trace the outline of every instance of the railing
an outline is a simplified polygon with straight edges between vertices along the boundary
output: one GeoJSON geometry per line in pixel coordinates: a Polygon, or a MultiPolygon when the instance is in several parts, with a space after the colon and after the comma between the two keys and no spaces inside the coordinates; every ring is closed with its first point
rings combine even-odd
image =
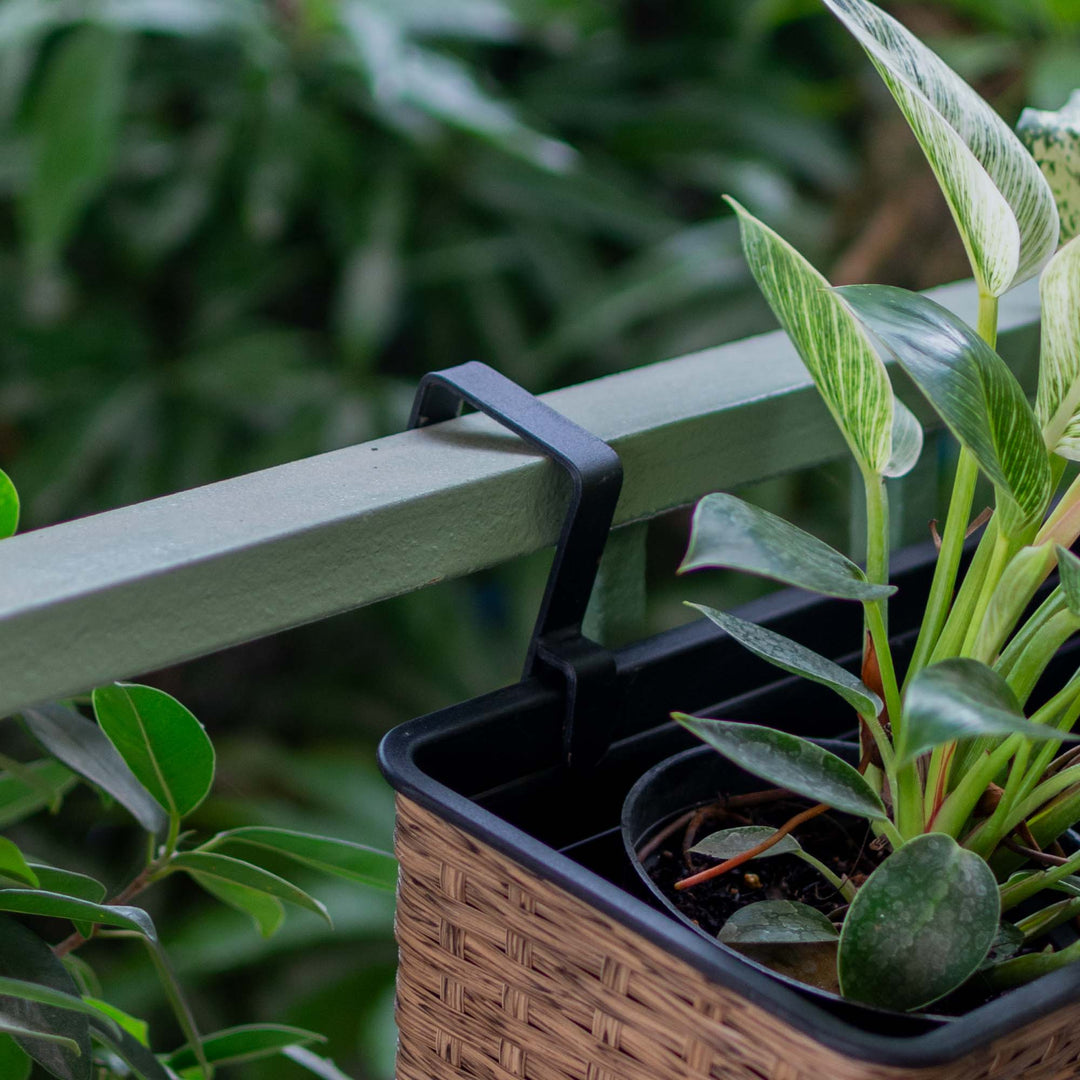
{"type": "MultiPolygon", "coordinates": [[[[565,508],[566,483],[559,470],[483,416],[472,415],[434,427],[411,431],[185,492],[14,537],[0,544],[0,715],[114,679],[125,678],[504,562],[554,543],[565,508]]],[[[844,452],[842,441],[785,336],[775,332],[547,394],[546,402],[615,446],[624,461],[625,482],[615,521],[620,527],[645,520],[712,490],[727,489],[828,460],[844,452]]],[[[1033,385],[1037,347],[1038,296],[1032,284],[1009,293],[1001,305],[999,348],[1026,386],[1033,385]]],[[[622,528],[612,534],[596,617],[611,615],[637,588],[631,573],[643,530],[622,528]]],[[[926,454],[914,481],[899,481],[894,526],[898,534],[924,534],[934,455],[926,454]]],[[[976,298],[970,283],[937,289],[934,298],[974,322],[976,298]]],[[[926,423],[931,415],[910,386],[900,393],[926,423]]]]}

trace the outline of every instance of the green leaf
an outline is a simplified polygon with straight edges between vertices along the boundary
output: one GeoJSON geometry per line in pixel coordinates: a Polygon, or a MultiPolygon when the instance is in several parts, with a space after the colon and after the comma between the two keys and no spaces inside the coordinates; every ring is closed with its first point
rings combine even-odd
{"type": "Polygon", "coordinates": [[[65,869],[31,862],[30,866],[38,878],[38,887],[46,891],[98,903],[103,900],[106,894],[105,885],[89,876],[65,869]]]}
{"type": "Polygon", "coordinates": [[[220,833],[201,848],[206,851],[235,847],[252,848],[284,856],[316,869],[362,884],[392,891],[396,888],[398,867],[394,855],[353,842],[266,826],[247,826],[220,833]]]}
{"type": "Polygon", "coordinates": [[[957,224],[981,291],[996,296],[1037,273],[1058,245],[1058,217],[1052,193],[1037,164],[1010,128],[953,70],[894,19],[866,0],[823,0],[866,51],[905,116],[936,175],[957,224]]]}
{"type": "Polygon", "coordinates": [[[781,635],[735,616],[703,605],[690,604],[754,654],[782,669],[826,686],[835,691],[861,715],[875,717],[882,711],[883,703],[862,681],[832,661],[781,635]]]}
{"type": "MultiPolygon", "coordinates": [[[[18,998],[19,1000],[51,1006],[86,1015],[98,1017],[99,1012],[95,1007],[74,994],[45,985],[21,979],[0,976],[0,997],[18,998]]],[[[114,1029],[116,1025],[109,1019],[106,1023],[114,1029]]],[[[7,1009],[7,1003],[2,1003],[0,1008],[7,1009]]]]}
{"type": "Polygon", "coordinates": [[[927,750],[955,740],[974,737],[1019,734],[1035,741],[1080,740],[1080,735],[1069,735],[1049,725],[1035,724],[1025,719],[1013,692],[1001,675],[981,662],[966,658],[952,658],[922,669],[912,681],[905,695],[903,727],[896,748],[898,766],[908,763],[927,750]]]}
{"type": "MultiPolygon", "coordinates": [[[[737,856],[775,835],[775,829],[767,826],[756,826],[752,825],[731,828],[715,832],[699,841],[689,850],[693,853],[703,855],[723,861],[737,856]]],[[[765,858],[777,855],[799,853],[802,849],[797,839],[789,834],[755,858],[765,858]]]]}
{"type": "Polygon", "coordinates": [[[1036,415],[1049,449],[1070,460],[1080,460],[1080,236],[1060,250],[1049,263],[1040,280],[1041,339],[1036,415]]]}
{"type": "Polygon", "coordinates": [[[35,106],[31,119],[31,177],[21,209],[32,261],[40,268],[57,260],[84,210],[109,175],[121,118],[130,50],[129,38],[92,25],[85,25],[70,32],[49,55],[48,67],[34,95],[35,106]]]}
{"type": "Polygon", "coordinates": [[[997,353],[956,315],[924,296],[891,286],[859,285],[835,290],[910,376],[961,443],[971,451],[982,470],[1003,495],[1014,502],[1023,524],[1036,520],[1044,513],[1052,491],[1049,462],[1039,425],[1019,383],[997,353]]]}
{"type": "Polygon", "coordinates": [[[857,770],[834,754],[807,740],[764,726],[700,718],[674,712],[674,719],[730,760],[756,776],[841,811],[872,819],[886,819],[886,813],[879,797],[857,770]]]}
{"type": "Polygon", "coordinates": [[[835,927],[823,913],[806,904],[784,900],[772,900],[752,903],[737,910],[725,923],[718,936],[720,941],[729,945],[788,945],[837,941],[839,936],[835,927]]]}
{"type": "Polygon", "coordinates": [[[284,909],[280,900],[264,892],[217,877],[212,877],[191,871],[192,878],[209,893],[224,903],[250,916],[254,921],[258,932],[265,938],[270,938],[280,927],[284,919],[284,909]]]}
{"type": "MultiPolygon", "coordinates": [[[[318,1033],[299,1028],[276,1024],[261,1024],[240,1026],[220,1031],[203,1037],[203,1045],[207,1059],[212,1065],[233,1064],[251,1061],[278,1054],[286,1047],[325,1042],[325,1037],[318,1033]]],[[[166,1057],[166,1064],[178,1071],[194,1066],[197,1060],[186,1045],[166,1057]]]]}
{"type": "Polygon", "coordinates": [[[82,776],[105,791],[129,811],[147,832],[158,832],[165,826],[165,818],[159,806],[99,728],[75,709],[55,704],[46,704],[23,710],[22,719],[33,737],[48,751],[82,776]]]}
{"type": "Polygon", "coordinates": [[[32,1067],[32,1061],[10,1035],[0,1035],[0,1075],[6,1080],[28,1080],[32,1067]]]}
{"type": "Polygon", "coordinates": [[[1018,135],[1031,152],[1047,180],[1056,202],[1061,224],[1061,240],[1068,241],[1080,234],[1080,89],[1074,91],[1062,109],[1056,112],[1026,109],[1022,112],[1017,127],[1018,135]]]}
{"type": "Polygon", "coordinates": [[[38,1029],[28,1026],[0,1009],[0,1032],[7,1034],[14,1038],[22,1045],[40,1040],[52,1044],[76,1056],[80,1053],[79,1043],[75,1040],[47,1029],[38,1029]]]}
{"type": "Polygon", "coordinates": [[[1073,615],[1080,616],[1080,557],[1059,545],[1055,545],[1061,588],[1067,607],[1073,615]]]}
{"type": "MultiPolygon", "coordinates": [[[[91,1080],[91,1051],[88,1017],[72,1010],[15,998],[5,998],[2,1009],[7,1020],[30,1031],[50,1033],[64,1042],[43,1041],[40,1037],[27,1037],[14,1033],[17,1044],[48,1072],[61,1080],[91,1080]]],[[[49,946],[23,925],[12,919],[0,917],[0,976],[36,983],[73,996],[77,996],[77,989],[71,977],[49,946]]]]}
{"type": "Polygon", "coordinates": [[[40,890],[0,889],[0,910],[16,913],[61,918],[80,923],[100,923],[137,932],[156,942],[156,931],[149,915],[140,908],[122,905],[104,905],[59,894],[40,890]]]}
{"type": "Polygon", "coordinates": [[[36,888],[40,885],[38,877],[34,871],[27,863],[19,848],[10,840],[5,837],[0,836],[0,874],[10,879],[14,879],[36,888]]]}
{"type": "Polygon", "coordinates": [[[752,273],[780,324],[791,339],[863,472],[882,473],[892,458],[893,392],[884,366],[858,323],[830,290],[828,281],[785,240],[758,220],[731,197],[725,199],[739,217],[744,252],[752,273]]]}
{"type": "Polygon", "coordinates": [[[14,535],[17,531],[20,513],[20,502],[16,488],[6,473],[0,470],[0,540],[14,535]]]}
{"type": "Polygon", "coordinates": [[[94,1039],[124,1062],[131,1070],[136,1080],[176,1080],[176,1074],[166,1069],[148,1048],[128,1032],[122,1029],[117,1037],[92,1021],[91,1032],[94,1039]]]}
{"type": "Polygon", "coordinates": [[[912,412],[897,398],[894,402],[894,406],[891,457],[882,471],[884,476],[894,478],[906,475],[918,461],[922,450],[924,439],[923,428],[912,412]]]}
{"type": "Polygon", "coordinates": [[[198,851],[176,853],[170,861],[170,867],[213,880],[239,885],[265,893],[313,912],[332,924],[325,906],[298,887],[275,874],[247,862],[221,854],[198,851]]]}
{"type": "Polygon", "coordinates": [[[831,547],[780,518],[729,494],[715,493],[702,498],[695,507],[688,549],[678,573],[704,568],[731,568],[755,574],[837,598],[865,601],[882,599],[896,591],[893,586],[870,584],[861,568],[831,547]]]}
{"type": "Polygon", "coordinates": [[[927,1005],[963,984],[983,963],[999,930],[1000,906],[997,885],[991,870],[979,856],[960,847],[951,837],[931,832],[913,838],[876,868],[857,893],[844,922],[838,951],[838,970],[843,996],[870,1005],[904,1011],[927,1005]]]}
{"type": "Polygon", "coordinates": [[[283,1049],[282,1055],[323,1080],[352,1080],[340,1070],[332,1060],[320,1057],[305,1047],[299,1046],[293,1046],[283,1049]]]}
{"type": "Polygon", "coordinates": [[[77,777],[60,762],[49,758],[23,765],[19,776],[11,774],[0,775],[0,827],[5,827],[59,801],[66,792],[77,783],[77,777]],[[27,772],[33,773],[33,782],[29,783],[20,777],[27,772]]]}
{"type": "Polygon", "coordinates": [[[170,815],[184,817],[198,807],[209,791],[213,781],[215,758],[213,747],[203,727],[190,711],[169,694],[152,687],[119,683],[95,689],[93,693],[94,711],[101,728],[140,782],[170,815]]]}
{"type": "Polygon", "coordinates": [[[106,1031],[113,1032],[114,1028],[124,1031],[136,1039],[144,1046],[149,1046],[149,1024],[145,1021],[134,1017],[110,1003],[100,999],[85,995],[83,1000],[95,1010],[102,1015],[103,1020],[99,1021],[106,1031]]]}

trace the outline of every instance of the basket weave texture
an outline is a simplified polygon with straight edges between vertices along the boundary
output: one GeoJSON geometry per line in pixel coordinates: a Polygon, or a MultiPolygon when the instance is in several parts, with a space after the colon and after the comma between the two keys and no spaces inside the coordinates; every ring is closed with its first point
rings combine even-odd
{"type": "Polygon", "coordinates": [[[397,997],[398,1080],[521,1080],[868,1080],[1072,1080],[1080,1076],[1080,1007],[1068,1007],[945,1066],[917,1070],[878,1065],[844,1056],[790,1026],[557,887],[399,795],[396,847],[401,866],[397,923],[400,957],[397,997]]]}

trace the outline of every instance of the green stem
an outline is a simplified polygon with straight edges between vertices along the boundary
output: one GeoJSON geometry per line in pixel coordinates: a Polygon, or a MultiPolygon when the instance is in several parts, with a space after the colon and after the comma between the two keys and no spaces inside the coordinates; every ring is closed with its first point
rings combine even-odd
{"type": "Polygon", "coordinates": [[[190,1009],[168,961],[159,943],[143,938],[162,987],[184,1036],[190,1046],[203,1075],[204,1080],[212,1080],[214,1072],[206,1057],[200,1036],[190,1009]]]}
{"type": "Polygon", "coordinates": [[[804,851],[799,851],[798,857],[818,871],[844,898],[849,903],[854,899],[857,889],[851,880],[842,879],[815,857],[804,851]]]}
{"type": "Polygon", "coordinates": [[[1009,538],[998,530],[994,541],[990,561],[979,589],[976,601],[960,651],[961,656],[973,656],[974,652],[993,593],[1007,564],[1010,546],[1009,538]]]}
{"type": "MultiPolygon", "coordinates": [[[[944,832],[954,837],[958,837],[990,783],[1016,751],[1020,741],[1020,736],[1011,736],[992,752],[986,753],[962,774],[960,781],[941,806],[932,823],[934,831],[944,832]]],[[[979,829],[965,840],[965,845],[977,841],[979,829]]]]}
{"type": "MultiPolygon", "coordinates": [[[[907,676],[908,680],[929,662],[945,622],[954,592],[957,573],[968,526],[978,473],[978,466],[973,455],[962,445],[960,452],[941,546],[922,623],[907,676]]],[[[992,347],[996,346],[998,307],[997,298],[980,292],[978,309],[977,332],[992,347]]]]}
{"type": "Polygon", "coordinates": [[[1002,913],[1008,910],[1080,869],[1080,851],[1069,857],[1066,863],[1037,873],[1014,884],[1001,887],[1002,913]]]}
{"type": "Polygon", "coordinates": [[[1064,593],[1057,586],[1014,636],[994,666],[996,671],[1012,684],[1013,675],[1018,664],[1022,662],[1023,655],[1032,639],[1037,635],[1051,618],[1065,609],[1064,593]]]}

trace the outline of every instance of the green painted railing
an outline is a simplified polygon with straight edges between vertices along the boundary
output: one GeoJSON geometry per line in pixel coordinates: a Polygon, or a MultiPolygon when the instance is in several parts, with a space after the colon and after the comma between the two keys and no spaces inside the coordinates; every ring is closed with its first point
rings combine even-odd
{"type": "MultiPolygon", "coordinates": [[[[567,489],[560,470],[482,416],[472,415],[434,427],[412,431],[178,494],[17,536],[0,544],[0,715],[114,679],[125,678],[488,567],[554,543],[564,510],[567,489]]],[[[837,457],[845,448],[786,338],[771,333],[550,393],[545,401],[615,446],[624,461],[625,481],[617,525],[642,521],[714,490],[727,489],[837,457]]],[[[1009,293],[1001,305],[1000,350],[1028,386],[1033,383],[1037,346],[1038,297],[1033,285],[1009,293]]],[[[968,283],[938,289],[936,299],[973,321],[976,295],[968,283]]],[[[614,532],[612,564],[633,566],[636,529],[614,532]]],[[[600,608],[627,589],[625,574],[609,573],[599,592],[600,608]]],[[[898,530],[925,529],[926,513],[896,514],[898,530]]],[[[925,422],[931,418],[911,388],[900,392],[925,422]]],[[[931,486],[922,473],[907,485],[919,496],[931,486]]]]}

